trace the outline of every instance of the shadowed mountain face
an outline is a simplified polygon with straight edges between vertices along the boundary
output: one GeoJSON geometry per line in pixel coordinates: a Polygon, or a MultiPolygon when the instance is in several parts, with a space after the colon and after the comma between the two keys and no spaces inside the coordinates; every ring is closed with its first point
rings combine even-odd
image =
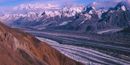
{"type": "Polygon", "coordinates": [[[24,33],[15,29],[12,29],[8,27],[1,23],[0,24],[0,65],[84,65],[80,63],[70,59],[63,55],[58,51],[53,48],[46,43],[44,42],[40,42],[40,41],[36,39],[32,36],[26,33],[24,33]]]}
{"type": "Polygon", "coordinates": [[[0,15],[0,18],[7,22],[3,22],[13,27],[25,28],[39,30],[54,30],[67,31],[71,31],[83,33],[87,33],[88,32],[93,33],[97,33],[101,31],[101,32],[114,31],[112,30],[113,28],[115,33],[115,29],[123,29],[130,26],[130,14],[129,5],[127,5],[127,2],[122,1],[118,3],[117,2],[116,6],[110,7],[109,9],[101,8],[97,9],[96,7],[92,6],[81,7],[77,10],[80,10],[80,12],[76,12],[76,10],[70,10],[74,8],[65,8],[65,10],[63,9],[54,11],[50,11],[52,13],[48,14],[49,11],[42,12],[44,13],[40,14],[42,13],[31,12],[33,13],[28,12],[27,14],[11,14],[5,15],[1,17],[0,15]]]}

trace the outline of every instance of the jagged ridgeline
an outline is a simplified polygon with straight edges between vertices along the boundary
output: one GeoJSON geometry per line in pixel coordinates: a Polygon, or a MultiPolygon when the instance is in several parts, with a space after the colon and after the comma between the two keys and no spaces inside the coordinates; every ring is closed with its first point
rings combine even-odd
{"type": "Polygon", "coordinates": [[[52,10],[48,11],[48,10],[41,13],[31,12],[23,14],[19,14],[9,15],[7,18],[5,15],[5,18],[3,16],[2,19],[4,19],[6,19],[4,20],[9,22],[5,24],[9,24],[10,26],[19,27],[31,28],[39,30],[49,29],[54,30],[65,30],[83,32],[96,32],[103,30],[117,28],[121,29],[129,27],[130,21],[130,12],[129,7],[125,1],[120,1],[116,6],[110,7],[108,8],[110,9],[102,8],[97,8],[93,6],[89,6],[83,7],[84,6],[70,7],[66,7],[60,10],[56,10],[50,11],[52,10]]]}

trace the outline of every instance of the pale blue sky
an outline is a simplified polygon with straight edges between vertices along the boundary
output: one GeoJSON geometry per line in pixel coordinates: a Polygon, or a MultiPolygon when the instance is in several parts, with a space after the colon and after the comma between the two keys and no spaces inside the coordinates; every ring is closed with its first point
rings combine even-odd
{"type": "Polygon", "coordinates": [[[67,3],[72,3],[81,4],[85,4],[85,5],[92,2],[97,1],[119,1],[117,0],[0,0],[0,6],[13,6],[25,3],[30,3],[41,2],[39,3],[44,2],[42,3],[49,2],[57,2],[57,4],[62,4],[66,2],[67,3]]]}

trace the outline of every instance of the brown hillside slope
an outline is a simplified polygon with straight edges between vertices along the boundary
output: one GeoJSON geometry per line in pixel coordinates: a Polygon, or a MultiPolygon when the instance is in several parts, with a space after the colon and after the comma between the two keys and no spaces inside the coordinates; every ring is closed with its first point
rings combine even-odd
{"type": "Polygon", "coordinates": [[[45,42],[41,42],[35,38],[31,35],[17,30],[15,29],[10,28],[7,26],[1,23],[0,24],[0,65],[84,65],[82,64],[71,59],[70,59],[59,52],[50,46],[46,43],[45,42]]]}

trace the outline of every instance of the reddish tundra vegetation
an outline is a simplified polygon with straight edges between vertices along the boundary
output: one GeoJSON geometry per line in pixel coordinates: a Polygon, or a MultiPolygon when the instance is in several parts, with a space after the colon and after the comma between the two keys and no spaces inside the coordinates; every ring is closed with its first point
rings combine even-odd
{"type": "Polygon", "coordinates": [[[31,35],[27,33],[22,32],[16,29],[9,28],[9,27],[1,23],[0,24],[0,65],[84,65],[81,63],[76,61],[69,58],[62,54],[61,53],[50,46],[45,42],[42,42],[38,40],[34,37],[31,35]]]}

